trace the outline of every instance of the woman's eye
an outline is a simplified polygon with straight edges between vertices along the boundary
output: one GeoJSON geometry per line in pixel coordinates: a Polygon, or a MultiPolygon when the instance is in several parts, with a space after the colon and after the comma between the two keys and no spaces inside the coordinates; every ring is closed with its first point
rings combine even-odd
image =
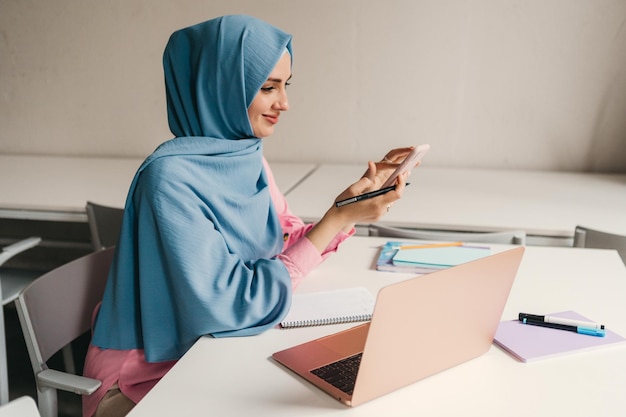
{"type": "MultiPolygon", "coordinates": [[[[274,85],[270,85],[270,86],[261,87],[260,90],[264,92],[270,92],[277,89],[278,87],[274,85]]],[[[287,82],[284,85],[285,90],[291,83],[287,82]]]]}

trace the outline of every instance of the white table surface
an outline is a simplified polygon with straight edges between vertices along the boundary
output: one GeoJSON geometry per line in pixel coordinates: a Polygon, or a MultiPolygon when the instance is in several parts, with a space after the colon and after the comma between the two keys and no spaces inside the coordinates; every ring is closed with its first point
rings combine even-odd
{"type": "Polygon", "coordinates": [[[7,218],[17,218],[43,220],[86,221],[85,204],[89,200],[105,205],[120,207],[124,205],[127,191],[135,172],[140,165],[143,159],[124,158],[98,158],[13,155],[0,155],[0,216],[7,218]]]}
{"type": "Polygon", "coordinates": [[[299,163],[277,162],[269,162],[270,167],[275,178],[276,183],[278,187],[284,195],[288,195],[310,174],[316,169],[317,165],[312,163],[299,163]]]}
{"type": "MultiPolygon", "coordinates": [[[[626,414],[626,396],[622,393],[626,383],[626,344],[526,364],[517,361],[495,346],[481,357],[355,408],[348,408],[271,360],[273,352],[346,328],[351,325],[334,325],[288,330],[274,329],[255,337],[214,339],[203,336],[129,415],[130,417],[183,415],[250,416],[451,416],[570,416],[614,416],[626,414]]],[[[502,318],[515,319],[519,311],[547,313],[572,309],[592,319],[604,322],[609,329],[626,336],[626,306],[623,301],[626,290],[626,269],[615,251],[549,247],[528,247],[502,318]]],[[[413,275],[379,272],[370,269],[379,247],[386,239],[353,236],[339,250],[307,278],[299,288],[300,292],[364,285],[374,292],[382,286],[413,275]]],[[[507,248],[494,245],[495,251],[507,248]]]]}
{"type": "MultiPolygon", "coordinates": [[[[86,222],[85,205],[88,200],[105,205],[123,207],[130,184],[136,171],[143,162],[143,158],[68,157],[55,156],[0,155],[0,217],[23,219],[71,221],[86,222]]],[[[314,169],[316,164],[282,163],[270,163],[279,189],[285,194],[314,169]]]]}
{"type": "MultiPolygon", "coordinates": [[[[598,174],[472,169],[435,168],[421,166],[413,171],[409,179],[411,185],[406,190],[402,199],[394,204],[380,222],[393,226],[448,230],[471,231],[524,230],[530,235],[572,238],[576,225],[582,225],[616,233],[626,234],[626,174],[598,174]]],[[[287,196],[292,211],[307,221],[317,220],[324,214],[339,193],[362,175],[365,169],[363,165],[342,165],[322,164],[287,196]]]]}

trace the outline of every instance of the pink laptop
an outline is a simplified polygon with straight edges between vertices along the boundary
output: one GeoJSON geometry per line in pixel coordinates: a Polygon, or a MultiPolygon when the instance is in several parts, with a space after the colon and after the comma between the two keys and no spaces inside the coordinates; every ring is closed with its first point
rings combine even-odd
{"type": "Polygon", "coordinates": [[[382,288],[379,292],[371,322],[274,353],[274,359],[343,403],[350,406],[356,406],[484,354],[490,348],[506,302],[525,249],[519,247],[455,267],[414,278],[382,288]],[[349,376],[352,371],[356,376],[349,376]]]}

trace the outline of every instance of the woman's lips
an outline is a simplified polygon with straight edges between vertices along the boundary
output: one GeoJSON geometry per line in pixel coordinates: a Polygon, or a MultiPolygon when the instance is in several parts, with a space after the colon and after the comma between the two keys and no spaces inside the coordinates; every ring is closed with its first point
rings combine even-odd
{"type": "Polygon", "coordinates": [[[278,123],[279,120],[279,116],[278,115],[274,116],[275,115],[264,114],[265,119],[269,121],[270,123],[274,124],[278,123]]]}

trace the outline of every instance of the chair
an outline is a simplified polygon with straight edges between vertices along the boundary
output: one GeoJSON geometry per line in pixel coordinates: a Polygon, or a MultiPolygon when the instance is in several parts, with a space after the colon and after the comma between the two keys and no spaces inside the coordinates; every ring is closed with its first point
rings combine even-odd
{"type": "Polygon", "coordinates": [[[28,396],[22,396],[5,404],[0,407],[0,417],[41,417],[38,410],[34,399],[28,396]]]}
{"type": "Polygon", "coordinates": [[[573,247],[608,249],[616,249],[622,260],[626,265],[626,236],[597,230],[582,226],[578,226],[575,228],[574,241],[573,247]]]}
{"type": "MultiPolygon", "coordinates": [[[[8,378],[5,325],[4,314],[4,306],[9,304],[17,298],[19,292],[33,281],[38,275],[16,270],[6,271],[0,271],[0,298],[2,301],[2,306],[0,306],[0,404],[4,404],[8,402],[9,398],[8,385],[8,378]]],[[[0,253],[0,266],[16,255],[39,244],[42,239],[38,237],[32,237],[17,242],[3,248],[0,253]]]]}
{"type": "Polygon", "coordinates": [[[107,277],[114,251],[114,247],[92,253],[55,269],[43,275],[21,292],[15,303],[36,381],[39,409],[43,417],[57,417],[57,389],[84,395],[90,395],[101,385],[101,381],[48,368],[47,363],[50,357],[63,347],[90,330],[93,311],[102,298],[107,277]]]}
{"type": "Polygon", "coordinates": [[[466,241],[471,242],[497,243],[523,245],[526,243],[526,233],[523,231],[483,232],[451,232],[437,231],[419,230],[402,228],[387,226],[377,224],[373,224],[368,227],[370,236],[377,236],[395,238],[404,238],[426,240],[466,241]]]}
{"type": "Polygon", "coordinates": [[[120,233],[123,215],[124,211],[123,208],[113,207],[101,205],[88,201],[86,205],[86,209],[91,235],[93,248],[97,251],[116,245],[120,233]]]}

